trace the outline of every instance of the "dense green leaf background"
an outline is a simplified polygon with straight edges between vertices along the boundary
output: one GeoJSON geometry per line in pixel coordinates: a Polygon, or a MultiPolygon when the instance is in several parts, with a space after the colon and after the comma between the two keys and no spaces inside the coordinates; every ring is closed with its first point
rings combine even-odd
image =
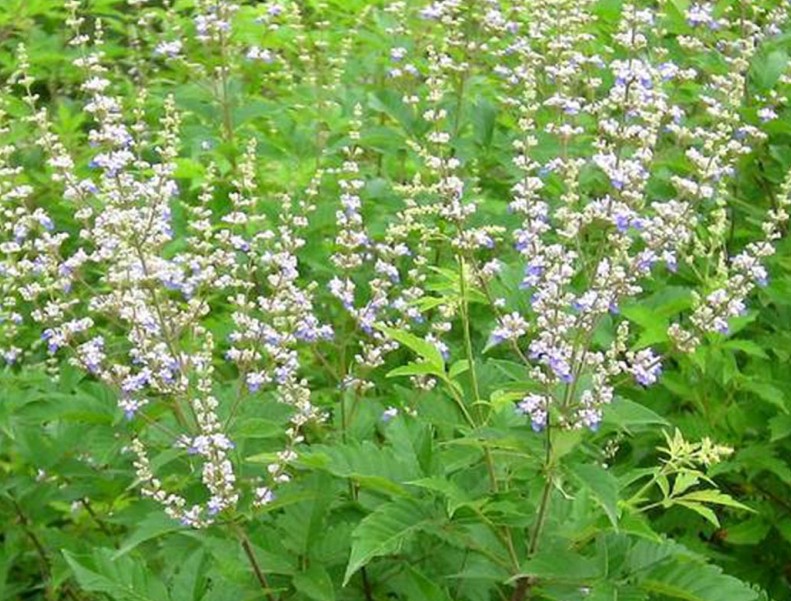
{"type": "MultiPolygon", "coordinates": [[[[295,468],[298,475],[262,513],[244,509],[236,521],[195,532],[167,518],[156,503],[140,498],[127,446],[135,427],[123,419],[109,390],[65,363],[56,381],[40,366],[0,370],[0,600],[223,601],[263,598],[249,561],[251,553],[265,572],[273,600],[483,600],[504,598],[520,578],[534,582],[533,597],[552,601],[783,601],[791,597],[791,241],[782,240],[770,265],[771,279],[730,333],[669,364],[656,387],[624,386],[596,433],[565,432],[554,441],[560,478],[553,487],[544,545],[513,573],[503,531],[523,533],[511,542],[518,557],[526,557],[544,482],[542,438],[510,409],[525,390],[526,370],[494,348],[474,360],[484,396],[495,409],[489,423],[474,428],[462,420],[452,396],[437,389],[417,394],[405,384],[409,375],[433,374],[450,389],[468,393],[465,359],[448,365],[435,346],[402,331],[387,332],[404,347],[377,377],[377,389],[364,403],[338,391],[335,375],[318,367],[309,377],[319,404],[331,411],[331,422],[313,427],[295,468]],[[707,437],[736,451],[706,474],[717,487],[643,513],[628,504],[643,477],[661,463],[658,449],[677,428],[691,442],[707,437]],[[388,406],[420,407],[420,421],[405,411],[386,423],[379,418],[388,406]],[[484,457],[493,456],[502,486],[492,493],[484,457]],[[340,437],[341,407],[356,417],[340,437]]],[[[383,77],[391,19],[380,2],[304,0],[315,76],[335,78],[317,39],[336,52],[354,27],[356,50],[328,101],[326,89],[303,80],[286,89],[274,78],[262,90],[253,86],[255,66],[241,61],[229,84],[233,122],[239,133],[257,138],[263,194],[304,189],[320,160],[337,160],[355,103],[374,117],[360,138],[368,163],[364,210],[372,231],[383,230],[390,214],[401,206],[391,182],[404,180],[411,169],[406,140],[425,134],[422,122],[383,77]]],[[[192,81],[181,68],[144,71],[151,43],[121,0],[92,0],[89,12],[104,19],[114,78],[131,98],[142,84],[149,90],[148,108],[154,116],[169,92],[185,116],[177,179],[186,198],[196,198],[210,158],[227,177],[240,150],[220,133],[223,116],[206,81],[192,81]]],[[[62,139],[79,149],[88,126],[75,97],[81,82],[63,24],[67,16],[60,0],[0,0],[0,71],[5,79],[16,69],[17,43],[26,44],[38,93],[62,139]]],[[[473,166],[480,188],[482,220],[499,223],[506,219],[510,142],[490,81],[483,75],[472,78],[454,110],[460,134],[453,150],[473,166]]],[[[791,120],[786,107],[781,118],[764,126],[769,139],[743,160],[733,214],[735,243],[750,240],[791,164],[791,120]]],[[[268,397],[241,412],[232,429],[236,457],[249,472],[264,467],[279,448],[289,411],[268,397]]],[[[690,305],[690,286],[681,273],[657,282],[647,301],[622,308],[637,328],[638,346],[666,343],[670,318],[690,305]]],[[[753,93],[766,93],[788,69],[791,35],[787,31],[762,48],[749,71],[753,93]]],[[[306,277],[327,282],[333,268],[322,259],[333,231],[335,206],[320,205],[311,222],[305,259],[306,277]]],[[[22,118],[26,108],[17,100],[8,109],[21,119],[8,135],[22,148],[17,160],[40,191],[55,190],[22,118]]],[[[469,292],[474,339],[482,349],[493,324],[477,289],[469,292]]],[[[430,285],[436,298],[459,295],[458,273],[439,270],[430,285]]],[[[193,2],[178,0],[171,14],[165,2],[151,2],[161,13],[154,29],[173,27],[193,2]]],[[[612,30],[622,7],[620,0],[602,0],[595,5],[602,31],[612,30]]],[[[516,271],[504,275],[499,293],[520,302],[516,271]]],[[[294,32],[284,29],[273,37],[285,54],[297,54],[294,32]]],[[[158,468],[189,463],[170,448],[153,457],[158,468]]],[[[684,28],[682,13],[689,1],[665,2],[673,26],[684,28]]],[[[240,25],[239,39],[255,41],[256,32],[240,25]]],[[[186,215],[175,213],[176,230],[184,231],[186,215]]],[[[659,176],[652,184],[660,197],[667,185],[659,176]]],[[[255,8],[252,3],[240,10],[240,23],[255,8]]],[[[52,208],[68,221],[67,207],[52,208]]]]}

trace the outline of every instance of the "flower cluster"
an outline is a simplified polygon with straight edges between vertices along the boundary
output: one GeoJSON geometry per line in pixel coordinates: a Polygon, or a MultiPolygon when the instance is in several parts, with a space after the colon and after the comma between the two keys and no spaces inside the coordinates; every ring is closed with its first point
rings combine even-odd
{"type": "MultiPolygon", "coordinates": [[[[518,362],[529,380],[515,407],[535,432],[553,428],[597,429],[623,381],[646,388],[660,381],[664,354],[693,351],[709,334],[728,335],[730,320],[746,312],[749,294],[769,280],[767,261],[788,223],[791,174],[777,191],[757,237],[744,244],[733,239],[733,203],[741,163],[768,137],[764,129],[783,114],[785,99],[779,91],[751,94],[749,67],[765,41],[785,28],[791,8],[720,10],[714,2],[690,2],[679,23],[676,4],[624,2],[617,21],[599,28],[591,0],[552,0],[546,3],[443,0],[386,3],[351,13],[343,40],[327,35],[329,6],[286,1],[246,7],[223,0],[199,0],[190,11],[190,32],[158,27],[142,0],[131,2],[150,48],[134,76],[152,84],[129,95],[105,53],[102,21],[87,23],[76,0],[67,3],[85,132],[83,148],[69,148],[42,103],[23,47],[16,72],[0,95],[0,136],[11,131],[10,97],[20,95],[28,112],[24,123],[49,175],[42,190],[14,156],[22,142],[0,144],[0,307],[0,354],[10,365],[43,357],[53,374],[65,359],[115,392],[121,421],[134,433],[130,447],[142,490],[183,523],[200,528],[244,505],[262,507],[292,480],[301,445],[353,399],[389,392],[375,375],[403,344],[423,356],[407,370],[417,390],[441,389],[443,362],[457,380],[449,390],[471,425],[479,425],[465,408],[486,406],[486,385],[476,372],[489,353],[518,362]],[[255,476],[242,478],[233,435],[239,416],[272,399],[288,408],[279,445],[255,476]],[[672,277],[691,288],[692,308],[679,314],[655,348],[637,344],[628,309],[672,277]],[[203,496],[196,501],[148,459],[157,445],[167,446],[199,477],[203,496]],[[391,89],[359,98],[343,89],[349,63],[391,89]],[[186,73],[208,85],[200,100],[156,92],[186,73]],[[356,41],[378,26],[386,39],[377,56],[356,57],[356,41]],[[314,131],[301,131],[291,114],[313,114],[314,131]],[[271,172],[287,169],[288,189],[274,189],[271,172]],[[290,151],[299,161],[280,160],[290,151]]],[[[378,412],[383,424],[418,411],[386,399],[378,412]]],[[[696,458],[713,461],[723,450],[700,447],[696,458]]],[[[790,77],[782,75],[776,87],[787,90],[790,77]]]]}

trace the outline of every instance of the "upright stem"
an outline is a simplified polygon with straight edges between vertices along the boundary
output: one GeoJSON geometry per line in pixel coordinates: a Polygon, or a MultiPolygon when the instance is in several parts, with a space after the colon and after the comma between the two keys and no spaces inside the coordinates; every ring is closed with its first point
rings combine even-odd
{"type": "Polygon", "coordinates": [[[263,591],[265,596],[268,601],[276,601],[266,577],[260,566],[256,557],[250,541],[244,530],[237,525],[233,524],[234,531],[239,539],[246,557],[252,568],[256,578],[263,591]]]}
{"type": "Polygon", "coordinates": [[[468,411],[464,400],[455,388],[448,382],[448,389],[453,399],[456,403],[465,420],[469,426],[473,429],[477,428],[477,424],[468,411]]]}
{"type": "Polygon", "coordinates": [[[545,524],[553,482],[553,478],[551,473],[547,473],[546,481],[544,485],[537,515],[536,524],[532,533],[528,549],[528,557],[532,557],[538,549],[539,540],[545,524]]]}
{"type": "Polygon", "coordinates": [[[219,40],[220,52],[219,83],[220,107],[222,115],[222,128],[223,140],[230,146],[228,155],[232,167],[236,169],[236,155],[234,129],[232,106],[230,95],[228,76],[229,67],[228,52],[228,37],[221,31],[219,40]]]}
{"type": "Polygon", "coordinates": [[[479,420],[482,419],[479,387],[472,346],[470,328],[469,307],[467,297],[467,290],[465,270],[465,261],[463,256],[459,255],[458,261],[459,265],[460,288],[461,302],[460,302],[465,344],[465,353],[468,364],[476,409],[479,420]]]}
{"type": "MultiPolygon", "coordinates": [[[[470,321],[464,257],[460,254],[458,258],[459,268],[461,305],[461,313],[463,325],[465,346],[465,354],[469,369],[475,404],[479,422],[484,422],[481,405],[480,391],[474,359],[473,349],[471,339],[471,330],[470,321]]],[[[493,457],[488,445],[484,443],[483,447],[485,461],[492,491],[496,493],[499,489],[493,457]]],[[[518,570],[519,566],[510,529],[506,527],[502,527],[502,539],[505,544],[512,562],[514,569],[518,570]]],[[[462,400],[461,405],[464,405],[462,400]]]]}
{"type": "MultiPolygon", "coordinates": [[[[373,592],[367,571],[366,566],[362,566],[360,569],[360,573],[363,590],[366,601],[373,601],[373,592]]],[[[358,488],[350,478],[348,481],[350,496],[357,503],[359,496],[358,488]]]]}
{"type": "MultiPolygon", "coordinates": [[[[541,535],[545,526],[554,480],[554,471],[550,420],[548,416],[546,425],[545,454],[544,466],[546,477],[537,512],[536,523],[529,540],[527,558],[532,558],[538,550],[541,535]]],[[[510,601],[524,601],[528,596],[534,582],[530,577],[523,577],[518,580],[510,601]]]]}
{"type": "Polygon", "coordinates": [[[373,595],[372,590],[365,566],[362,566],[360,570],[361,577],[363,585],[364,593],[366,601],[373,601],[373,595]]]}
{"type": "MultiPolygon", "coordinates": [[[[223,126],[224,136],[229,145],[234,146],[234,128],[230,104],[228,83],[226,69],[225,65],[222,65],[220,74],[222,114],[223,116],[223,126]]],[[[235,159],[235,154],[231,156],[235,159]]]]}
{"type": "Polygon", "coordinates": [[[40,567],[40,572],[44,589],[44,595],[46,599],[52,599],[54,592],[52,588],[50,561],[46,550],[38,537],[30,527],[30,523],[15,497],[11,496],[10,499],[16,513],[19,522],[25,534],[32,544],[36,552],[40,567]]]}
{"type": "MultiPolygon", "coordinates": [[[[347,441],[347,432],[351,419],[351,412],[347,412],[345,395],[341,395],[340,403],[341,415],[341,431],[342,441],[345,445],[347,441]]],[[[362,582],[363,590],[366,601],[373,601],[373,593],[369,578],[365,566],[360,569],[360,574],[362,582]]],[[[352,500],[356,502],[359,496],[358,489],[350,477],[348,481],[349,494],[352,500]]],[[[353,410],[359,397],[359,393],[355,390],[354,399],[352,409],[353,410]]]]}

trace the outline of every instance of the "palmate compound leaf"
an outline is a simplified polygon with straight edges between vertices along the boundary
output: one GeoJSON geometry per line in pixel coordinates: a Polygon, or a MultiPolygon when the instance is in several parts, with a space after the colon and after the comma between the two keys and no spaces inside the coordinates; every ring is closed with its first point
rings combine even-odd
{"type": "Polygon", "coordinates": [[[607,535],[596,556],[582,555],[575,551],[561,547],[546,547],[525,564],[522,576],[531,576],[537,579],[537,585],[548,599],[555,601],[587,600],[606,601],[672,601],[757,601],[764,598],[763,593],[737,578],[723,573],[720,568],[706,563],[702,556],[671,540],[650,541],[643,538],[636,539],[630,535],[612,532],[607,535]],[[586,592],[582,596],[556,595],[563,584],[572,585],[578,590],[583,586],[586,592]],[[626,553],[618,553],[617,548],[622,548],[626,553]]]}
{"type": "Polygon", "coordinates": [[[650,599],[679,599],[685,601],[755,601],[761,597],[761,593],[746,583],[734,577],[723,573],[720,568],[706,563],[703,557],[682,545],[671,540],[651,541],[640,539],[631,546],[621,575],[624,581],[629,581],[651,595],[650,599]]]}
{"type": "Polygon", "coordinates": [[[361,521],[352,534],[352,548],[344,577],[343,586],[347,584],[353,574],[370,562],[373,558],[397,552],[414,534],[427,526],[434,516],[428,507],[416,500],[405,498],[383,504],[361,521]]]}

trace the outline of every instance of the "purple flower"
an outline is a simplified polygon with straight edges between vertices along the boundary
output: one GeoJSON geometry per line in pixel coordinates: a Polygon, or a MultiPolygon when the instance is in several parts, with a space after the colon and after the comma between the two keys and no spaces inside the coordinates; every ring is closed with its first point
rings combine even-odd
{"type": "Polygon", "coordinates": [[[620,213],[615,216],[615,223],[616,227],[620,232],[624,232],[629,229],[630,223],[630,216],[626,213],[620,213]]]}
{"type": "Polygon", "coordinates": [[[387,423],[393,419],[398,416],[398,409],[389,405],[383,412],[381,416],[381,422],[387,423]]]}

